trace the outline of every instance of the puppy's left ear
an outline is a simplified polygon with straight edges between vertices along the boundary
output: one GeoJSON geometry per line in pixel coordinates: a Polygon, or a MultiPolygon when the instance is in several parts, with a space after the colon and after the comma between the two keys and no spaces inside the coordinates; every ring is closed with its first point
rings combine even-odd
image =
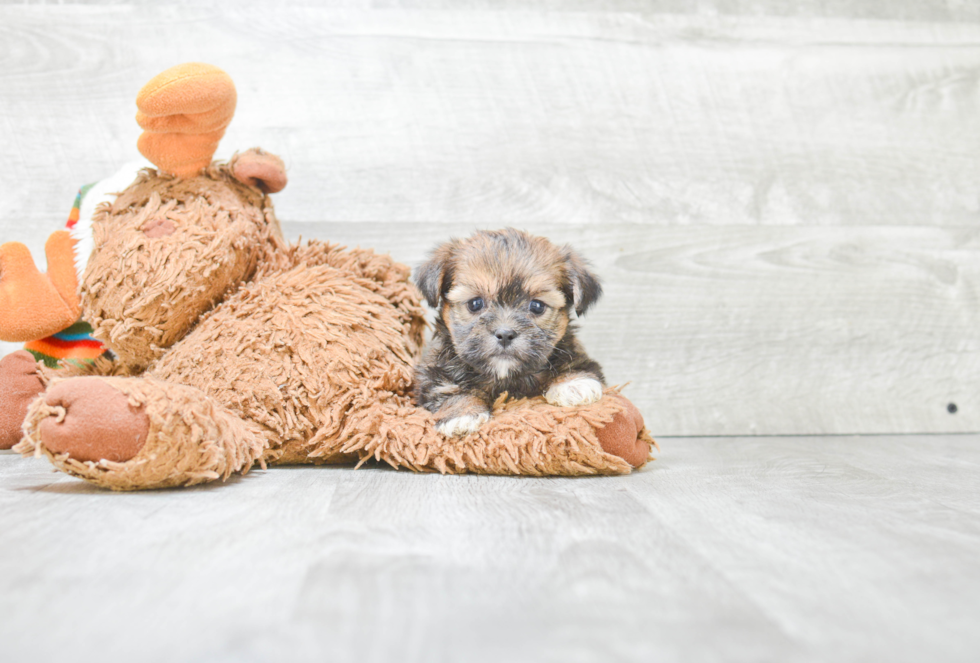
{"type": "Polygon", "coordinates": [[[429,260],[418,267],[415,274],[415,282],[430,307],[437,308],[443,295],[451,285],[453,274],[453,258],[459,243],[455,238],[436,248],[431,255],[429,260]]]}
{"type": "Polygon", "coordinates": [[[578,316],[582,316],[602,296],[602,287],[598,278],[590,271],[588,262],[569,247],[565,245],[563,252],[567,274],[571,285],[573,306],[578,316]]]}

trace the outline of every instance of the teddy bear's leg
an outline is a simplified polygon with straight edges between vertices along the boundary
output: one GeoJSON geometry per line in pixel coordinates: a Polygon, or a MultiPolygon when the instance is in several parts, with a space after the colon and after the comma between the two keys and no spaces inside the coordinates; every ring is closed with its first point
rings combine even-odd
{"type": "Polygon", "coordinates": [[[147,378],[80,377],[64,380],[54,380],[47,390],[30,405],[24,427],[25,437],[14,449],[24,454],[45,455],[58,469],[101,486],[117,490],[157,488],[194,484],[230,476],[233,472],[245,472],[261,458],[268,445],[268,437],[256,424],[244,421],[197,389],[147,378]]]}
{"type": "Polygon", "coordinates": [[[21,350],[4,356],[0,361],[0,449],[11,449],[22,437],[21,427],[27,413],[29,404],[44,390],[45,386],[37,368],[37,362],[29,352],[21,350]]]}

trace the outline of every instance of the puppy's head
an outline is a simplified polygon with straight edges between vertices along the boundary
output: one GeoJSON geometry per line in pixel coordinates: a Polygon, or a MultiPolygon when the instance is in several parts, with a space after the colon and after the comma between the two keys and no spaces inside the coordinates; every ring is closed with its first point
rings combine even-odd
{"type": "Polygon", "coordinates": [[[437,308],[458,355],[471,367],[499,379],[540,370],[546,366],[552,350],[567,332],[571,310],[582,316],[601,296],[601,286],[583,259],[569,247],[557,247],[545,239],[512,229],[497,231],[482,231],[465,240],[453,240],[438,247],[416,273],[416,282],[430,306],[437,308]]]}

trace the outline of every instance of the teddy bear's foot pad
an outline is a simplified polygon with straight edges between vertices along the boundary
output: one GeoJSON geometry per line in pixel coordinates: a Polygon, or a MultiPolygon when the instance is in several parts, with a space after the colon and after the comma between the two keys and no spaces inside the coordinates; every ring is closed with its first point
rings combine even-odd
{"type": "Polygon", "coordinates": [[[10,449],[19,441],[22,435],[21,427],[31,401],[44,391],[44,385],[37,371],[37,362],[29,352],[21,350],[7,355],[0,359],[0,449],[10,449]]]}
{"type": "Polygon", "coordinates": [[[624,405],[624,409],[615,415],[613,420],[597,431],[600,444],[606,453],[622,458],[634,468],[640,467],[648,461],[651,449],[652,439],[644,433],[644,421],[640,412],[629,400],[617,394],[614,398],[618,398],[624,405]]]}
{"type": "Polygon", "coordinates": [[[82,462],[106,460],[116,462],[125,462],[135,457],[147,440],[150,422],[144,408],[131,403],[129,397],[98,377],[83,377],[54,385],[44,396],[45,404],[57,411],[56,415],[47,417],[39,423],[38,432],[45,446],[55,454],[67,453],[70,457],[82,462]]]}

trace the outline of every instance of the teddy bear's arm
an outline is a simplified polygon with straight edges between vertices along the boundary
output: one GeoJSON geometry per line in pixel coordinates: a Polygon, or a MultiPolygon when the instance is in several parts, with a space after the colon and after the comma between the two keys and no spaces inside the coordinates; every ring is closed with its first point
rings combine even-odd
{"type": "Polygon", "coordinates": [[[625,474],[648,463],[654,442],[635,407],[614,388],[607,388],[604,397],[595,403],[578,407],[554,407],[541,398],[508,400],[503,396],[494,404],[493,416],[479,430],[460,437],[442,435],[436,428],[436,420],[430,412],[393,397],[379,401],[373,406],[349,413],[341,437],[345,442],[340,453],[359,455],[362,461],[371,458],[416,471],[537,476],[560,476],[625,474]]]}

